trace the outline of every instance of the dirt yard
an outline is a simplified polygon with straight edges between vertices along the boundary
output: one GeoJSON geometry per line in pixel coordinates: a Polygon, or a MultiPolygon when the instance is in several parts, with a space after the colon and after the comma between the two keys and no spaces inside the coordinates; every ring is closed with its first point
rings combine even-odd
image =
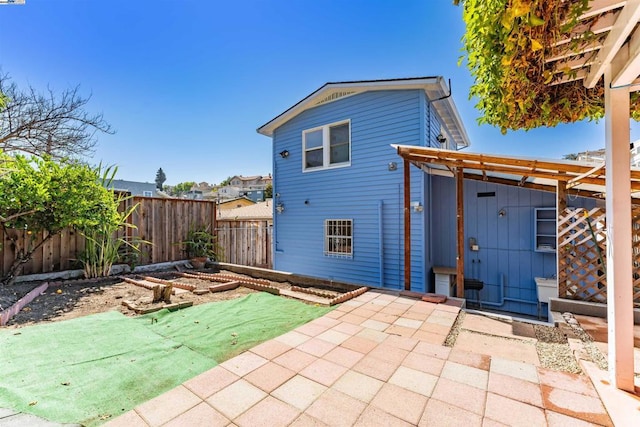
{"type": "MultiPolygon", "coordinates": [[[[19,327],[46,321],[59,321],[112,310],[117,310],[128,316],[136,316],[135,312],[123,305],[122,301],[128,301],[146,309],[164,305],[164,303],[152,303],[153,291],[127,282],[119,278],[107,278],[96,280],[71,280],[59,282],[50,282],[48,289],[25,307],[8,322],[7,327],[19,327]]],[[[200,295],[174,287],[174,293],[171,298],[171,303],[191,302],[195,305],[238,298],[257,291],[241,286],[235,289],[216,293],[207,292],[200,295]]],[[[16,284],[9,287],[0,287],[0,309],[5,309],[43,282],[30,282],[16,284]]],[[[194,285],[199,289],[206,290],[215,283],[208,280],[179,277],[177,273],[169,272],[158,272],[135,276],[128,276],[139,280],[148,276],[194,285]]],[[[270,282],[272,286],[283,288],[289,287],[287,283],[270,282]]]]}

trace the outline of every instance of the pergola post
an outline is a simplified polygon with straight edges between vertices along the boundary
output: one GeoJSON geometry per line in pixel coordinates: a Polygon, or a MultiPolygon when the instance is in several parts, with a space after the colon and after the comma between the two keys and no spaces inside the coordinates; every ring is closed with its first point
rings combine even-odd
{"type": "Polygon", "coordinates": [[[404,158],[403,164],[404,178],[404,290],[411,291],[411,224],[410,201],[410,191],[411,187],[410,180],[410,162],[404,158]]]}
{"type": "Polygon", "coordinates": [[[457,248],[456,267],[457,271],[456,278],[456,296],[459,298],[464,298],[464,227],[464,202],[463,198],[464,194],[464,175],[462,166],[455,168],[456,182],[457,228],[457,248]]]}
{"type": "Polygon", "coordinates": [[[604,75],[605,97],[606,169],[606,205],[607,249],[606,272],[607,284],[608,336],[609,369],[612,385],[623,390],[634,392],[633,324],[632,236],[631,194],[630,169],[630,138],[629,119],[630,99],[628,86],[611,87],[611,82],[619,71],[627,56],[624,49],[618,53],[613,61],[606,66],[604,75]]]}
{"type": "MultiPolygon", "coordinates": [[[[560,246],[561,240],[559,227],[562,214],[567,207],[567,182],[563,180],[558,180],[556,190],[556,234],[557,238],[556,245],[556,277],[558,281],[558,291],[566,289],[566,274],[561,274],[560,267],[561,269],[561,260],[564,256],[560,246]]],[[[556,295],[557,298],[560,295],[556,295]]]]}

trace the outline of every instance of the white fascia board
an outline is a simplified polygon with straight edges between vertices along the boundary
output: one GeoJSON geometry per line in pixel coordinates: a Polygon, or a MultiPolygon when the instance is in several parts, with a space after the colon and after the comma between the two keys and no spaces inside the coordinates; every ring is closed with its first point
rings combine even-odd
{"type": "Polygon", "coordinates": [[[327,83],[270,121],[258,128],[257,132],[266,136],[272,136],[275,129],[299,114],[308,109],[315,107],[319,101],[334,91],[345,91],[349,90],[355,93],[360,93],[368,91],[393,90],[402,90],[421,89],[428,93],[431,92],[441,93],[436,98],[448,94],[443,77],[433,77],[381,80],[327,83]]]}

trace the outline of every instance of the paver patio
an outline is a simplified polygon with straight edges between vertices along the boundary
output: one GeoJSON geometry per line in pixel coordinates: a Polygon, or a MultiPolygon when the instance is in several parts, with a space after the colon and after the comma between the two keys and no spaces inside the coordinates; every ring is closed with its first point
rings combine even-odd
{"type": "Polygon", "coordinates": [[[460,308],[448,305],[438,305],[406,298],[387,292],[369,291],[329,313],[280,337],[262,344],[109,422],[107,426],[218,425],[292,425],[296,426],[349,425],[415,425],[426,426],[463,425],[467,426],[496,425],[556,426],[573,425],[614,425],[588,377],[540,368],[537,361],[523,360],[520,353],[492,355],[442,345],[460,308]]]}

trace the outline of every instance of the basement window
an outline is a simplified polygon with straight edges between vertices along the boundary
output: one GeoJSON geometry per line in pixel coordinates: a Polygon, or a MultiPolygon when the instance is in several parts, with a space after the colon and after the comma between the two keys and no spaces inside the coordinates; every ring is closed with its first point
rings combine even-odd
{"type": "Polygon", "coordinates": [[[353,258],[353,219],[326,219],[324,223],[324,232],[325,236],[324,251],[324,255],[329,257],[346,258],[353,258]]]}
{"type": "Polygon", "coordinates": [[[347,120],[303,131],[303,171],[321,170],[330,168],[350,166],[350,121],[347,120]]]}

